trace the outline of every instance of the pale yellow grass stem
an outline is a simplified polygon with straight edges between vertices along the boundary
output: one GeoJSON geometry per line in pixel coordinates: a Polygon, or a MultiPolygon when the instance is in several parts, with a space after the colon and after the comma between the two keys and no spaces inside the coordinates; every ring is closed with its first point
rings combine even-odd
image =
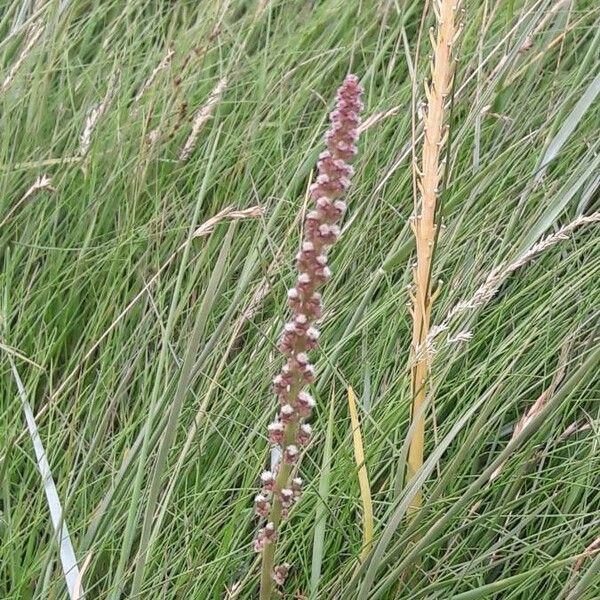
{"type": "MultiPolygon", "coordinates": [[[[416,241],[416,264],[414,269],[413,324],[412,349],[414,356],[427,338],[429,332],[432,302],[431,285],[432,260],[437,228],[435,223],[439,192],[443,171],[442,150],[447,136],[446,109],[452,84],[454,67],[453,48],[457,34],[457,15],[460,3],[456,0],[441,0],[434,2],[437,22],[437,34],[432,42],[434,47],[431,82],[426,88],[427,103],[424,116],[424,134],[422,152],[421,171],[417,173],[418,200],[414,199],[416,216],[411,222],[416,241]]],[[[408,455],[407,480],[411,479],[424,463],[425,419],[422,409],[426,399],[429,360],[426,354],[413,361],[411,372],[412,413],[416,421],[408,455]]],[[[422,500],[420,491],[413,499],[409,512],[414,512],[421,506],[422,500]]]]}

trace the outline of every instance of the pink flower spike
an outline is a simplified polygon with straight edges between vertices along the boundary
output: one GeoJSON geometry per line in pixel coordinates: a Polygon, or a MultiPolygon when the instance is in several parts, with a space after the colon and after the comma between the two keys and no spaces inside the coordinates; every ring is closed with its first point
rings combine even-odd
{"type": "Polygon", "coordinates": [[[281,449],[281,453],[272,453],[272,459],[276,465],[274,472],[266,471],[261,475],[262,492],[255,497],[255,512],[270,522],[259,530],[254,542],[255,550],[264,552],[261,580],[261,597],[272,597],[272,580],[282,586],[290,568],[287,564],[275,566],[273,562],[275,548],[263,551],[276,541],[281,523],[287,518],[292,507],[301,496],[303,481],[295,476],[302,449],[312,439],[312,426],[303,421],[312,415],[316,403],[305,387],[315,381],[315,368],[310,362],[309,352],[318,346],[319,332],[316,325],[323,312],[319,289],[333,276],[328,264],[329,249],[340,237],[340,222],[347,209],[343,197],[349,186],[354,170],[349,161],[357,153],[358,128],[362,89],[356,75],[348,75],[337,92],[335,105],[329,114],[330,124],[325,136],[325,147],[318,156],[316,177],[309,189],[309,196],[315,203],[304,217],[303,236],[295,262],[296,282],[287,292],[287,304],[291,314],[278,339],[277,347],[285,358],[281,371],[273,380],[273,389],[280,405],[278,418],[268,426],[268,441],[281,449]]]}

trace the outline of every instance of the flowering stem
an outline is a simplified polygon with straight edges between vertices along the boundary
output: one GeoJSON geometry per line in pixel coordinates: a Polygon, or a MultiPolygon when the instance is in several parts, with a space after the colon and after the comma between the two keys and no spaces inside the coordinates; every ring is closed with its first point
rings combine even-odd
{"type": "MultiPolygon", "coordinates": [[[[270,600],[274,581],[272,575],[276,545],[275,543],[266,544],[263,554],[261,573],[261,577],[260,600],[270,600]]],[[[270,515],[270,520],[278,530],[282,518],[283,510],[282,499],[277,495],[274,497],[272,509],[270,515]]],[[[290,464],[283,464],[279,470],[276,480],[275,485],[277,489],[285,489],[291,474],[292,468],[290,464]]],[[[284,439],[284,445],[288,446],[293,443],[296,438],[297,432],[297,427],[289,426],[284,439]]]]}
{"type": "MultiPolygon", "coordinates": [[[[432,303],[431,278],[433,255],[437,234],[436,218],[440,183],[444,165],[440,158],[442,149],[446,140],[447,129],[445,123],[447,97],[451,89],[454,68],[453,49],[457,32],[456,15],[460,0],[433,0],[438,26],[434,49],[431,83],[426,90],[427,104],[424,122],[424,137],[421,170],[418,174],[418,185],[421,205],[415,201],[417,217],[411,222],[415,237],[417,258],[414,273],[415,288],[412,307],[413,327],[412,346],[415,359],[411,369],[412,416],[416,421],[408,455],[407,481],[410,481],[423,464],[425,435],[425,417],[422,410],[426,399],[429,358],[427,354],[418,354],[429,333],[432,303]]],[[[410,512],[419,510],[422,500],[420,491],[411,503],[410,512]]]]}
{"type": "Polygon", "coordinates": [[[262,553],[260,600],[270,600],[273,592],[273,583],[282,585],[290,567],[285,563],[275,567],[276,542],[279,536],[281,523],[301,494],[302,479],[292,476],[299,459],[301,447],[307,445],[313,429],[306,421],[311,415],[316,402],[303,388],[314,382],[315,368],[309,361],[308,352],[317,347],[319,332],[314,325],[320,319],[322,312],[320,287],[331,278],[327,255],[328,248],[339,238],[340,229],[337,223],[343,216],[347,205],[340,199],[348,188],[353,170],[348,162],[357,152],[358,127],[360,123],[358,114],[362,107],[360,98],[362,91],[356,76],[348,75],[337,92],[335,109],[330,115],[331,126],[326,135],[327,149],[319,155],[317,180],[311,185],[310,194],[317,208],[306,215],[302,247],[296,258],[298,274],[295,286],[288,291],[288,304],[292,312],[292,318],[284,327],[277,347],[287,359],[280,373],[273,381],[273,389],[280,402],[279,416],[268,428],[270,444],[281,448],[281,459],[272,471],[266,471],[261,475],[262,491],[255,498],[255,512],[267,522],[259,531],[254,541],[255,550],[262,553]]]}

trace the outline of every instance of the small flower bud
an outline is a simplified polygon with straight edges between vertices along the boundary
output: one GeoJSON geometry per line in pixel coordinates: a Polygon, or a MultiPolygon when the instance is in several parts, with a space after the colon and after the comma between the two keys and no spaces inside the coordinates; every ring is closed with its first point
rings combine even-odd
{"type": "Polygon", "coordinates": [[[308,393],[304,392],[300,392],[298,396],[296,404],[297,408],[298,414],[303,417],[309,417],[316,404],[314,399],[308,393]]]}
{"type": "Polygon", "coordinates": [[[306,446],[309,442],[311,438],[312,434],[312,428],[310,424],[304,423],[299,428],[297,436],[297,440],[298,444],[302,446],[306,446]]]}
{"type": "Polygon", "coordinates": [[[265,492],[272,492],[274,488],[275,484],[275,478],[274,474],[270,471],[266,470],[260,476],[262,487],[265,492]]]}
{"type": "Polygon", "coordinates": [[[294,350],[295,340],[296,342],[297,333],[294,326],[294,332],[284,331],[278,342],[278,348],[282,354],[292,354],[294,350]]]}
{"type": "Polygon", "coordinates": [[[343,215],[345,212],[347,207],[345,202],[341,200],[336,200],[334,203],[334,208],[339,215],[343,215]]]}
{"type": "Polygon", "coordinates": [[[316,282],[320,284],[326,283],[331,277],[332,273],[329,267],[325,266],[325,267],[320,268],[315,272],[315,276],[316,282]]]}
{"type": "Polygon", "coordinates": [[[319,331],[315,328],[314,327],[310,327],[307,331],[307,336],[311,339],[318,340],[320,335],[319,331]]]}
{"type": "Polygon", "coordinates": [[[293,464],[297,461],[299,453],[297,446],[291,444],[285,448],[283,455],[284,461],[289,464],[293,464]]]}
{"type": "Polygon", "coordinates": [[[291,378],[290,374],[285,372],[285,366],[281,373],[274,377],[272,384],[273,391],[281,400],[285,400],[287,398],[291,382],[291,378]]]}
{"type": "Polygon", "coordinates": [[[272,423],[268,427],[268,437],[270,444],[281,445],[283,441],[285,428],[281,422],[277,421],[272,423]]]}
{"type": "Polygon", "coordinates": [[[281,500],[282,506],[287,508],[291,507],[294,501],[295,496],[293,490],[288,488],[284,488],[279,493],[281,500]]]}
{"type": "Polygon", "coordinates": [[[303,481],[300,477],[296,477],[294,478],[293,478],[291,483],[292,487],[292,489],[297,495],[302,491],[303,481]]]}
{"type": "Polygon", "coordinates": [[[277,534],[274,523],[270,522],[259,530],[256,537],[254,541],[254,550],[257,552],[261,552],[265,548],[267,544],[272,543],[277,540],[277,534]]]}
{"type": "Polygon", "coordinates": [[[255,496],[254,502],[255,510],[256,514],[262,517],[267,517],[270,511],[271,506],[266,496],[259,494],[255,496]]]}
{"type": "Polygon", "coordinates": [[[284,585],[286,579],[289,572],[290,565],[287,563],[283,563],[285,564],[274,566],[271,576],[276,585],[280,586],[284,585]]]}
{"type": "Polygon", "coordinates": [[[296,354],[296,360],[299,365],[303,366],[308,364],[309,363],[309,359],[308,355],[304,352],[303,352],[296,354]]]}
{"type": "Polygon", "coordinates": [[[306,325],[308,323],[308,319],[306,315],[302,314],[296,314],[294,318],[294,324],[296,328],[296,332],[298,329],[298,327],[302,327],[306,325]]]}
{"type": "Polygon", "coordinates": [[[286,404],[281,407],[280,412],[280,421],[284,424],[289,424],[293,419],[295,415],[295,410],[290,404],[286,404]]]}
{"type": "MultiPolygon", "coordinates": [[[[316,210],[312,210],[307,213],[306,218],[307,223],[309,222],[318,223],[319,221],[319,214],[316,210]]],[[[321,188],[316,188],[319,189],[321,188]]]]}
{"type": "Polygon", "coordinates": [[[308,384],[313,383],[315,379],[315,369],[313,365],[307,364],[302,367],[302,377],[304,381],[308,384]]]}

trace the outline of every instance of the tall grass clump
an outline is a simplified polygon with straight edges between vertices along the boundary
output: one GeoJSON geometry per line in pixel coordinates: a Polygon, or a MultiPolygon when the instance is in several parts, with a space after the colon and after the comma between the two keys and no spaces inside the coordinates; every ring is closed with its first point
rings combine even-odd
{"type": "Polygon", "coordinates": [[[294,287],[289,289],[287,295],[293,318],[285,324],[277,348],[287,358],[284,366],[273,382],[273,387],[280,404],[278,418],[268,426],[268,438],[270,443],[280,450],[276,463],[261,475],[262,491],[254,499],[256,513],[267,522],[259,531],[254,542],[255,551],[262,552],[261,586],[260,599],[265,600],[271,599],[273,582],[283,585],[289,569],[288,563],[274,565],[277,539],[280,533],[281,524],[302,492],[302,478],[292,475],[296,472],[302,447],[307,445],[312,435],[311,425],[306,422],[315,407],[315,399],[304,389],[315,381],[315,369],[306,353],[317,347],[319,333],[314,324],[322,317],[322,306],[319,288],[331,278],[331,271],[328,265],[328,250],[337,240],[340,234],[339,222],[346,210],[346,204],[341,198],[349,187],[354,168],[348,162],[356,155],[359,132],[362,88],[356,75],[348,75],[337,92],[335,109],[330,113],[330,127],[325,136],[327,149],[319,155],[317,179],[310,187],[310,196],[316,207],[307,213],[304,223],[304,236],[300,250],[296,257],[297,279],[294,287]]]}
{"type": "MultiPolygon", "coordinates": [[[[262,553],[252,553],[252,541],[271,516],[257,517],[252,503],[263,468],[272,472],[281,454],[265,440],[279,402],[267,387],[286,361],[273,344],[285,319],[286,292],[298,278],[292,258],[301,247],[306,194],[328,125],[326,109],[349,64],[369,98],[360,128],[360,149],[340,241],[329,251],[333,277],[322,289],[324,306],[319,347],[310,354],[317,380],[303,389],[318,401],[309,420],[313,437],[291,469],[286,489],[302,476],[302,499],[280,523],[271,571],[280,581],[291,564],[284,586],[268,581],[273,594],[292,600],[592,600],[600,598],[599,516],[600,342],[600,179],[600,35],[597,0],[462,1],[460,59],[442,117],[452,134],[436,156],[440,168],[434,225],[429,290],[429,335],[411,351],[414,321],[405,306],[417,253],[409,216],[421,214],[423,163],[426,87],[437,42],[434,0],[148,2],[144,0],[4,2],[0,11],[0,498],[0,599],[103,600],[258,600],[262,553]],[[411,368],[426,348],[423,464],[408,482],[406,468],[411,436],[411,368]]],[[[275,496],[260,491],[273,510],[275,496]]]]}

